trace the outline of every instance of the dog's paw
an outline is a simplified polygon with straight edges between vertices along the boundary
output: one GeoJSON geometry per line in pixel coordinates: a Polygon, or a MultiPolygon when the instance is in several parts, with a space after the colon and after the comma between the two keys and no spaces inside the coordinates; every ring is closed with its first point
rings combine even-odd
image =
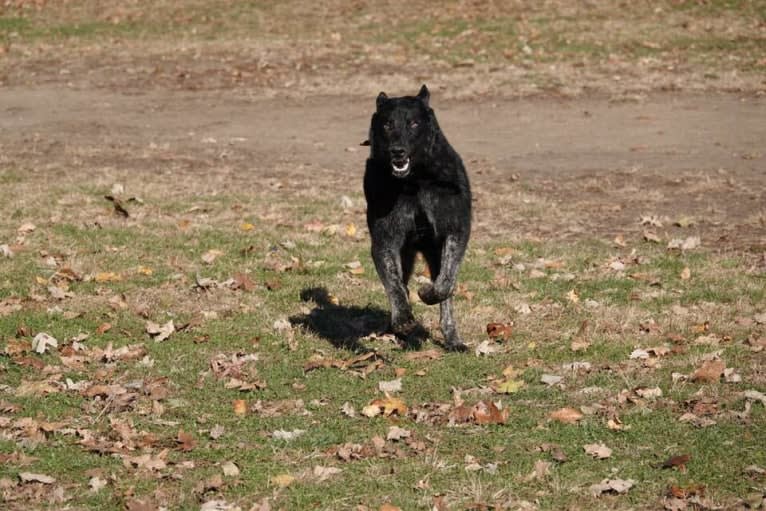
{"type": "Polygon", "coordinates": [[[447,351],[454,352],[468,352],[468,346],[458,339],[451,342],[445,342],[444,347],[447,351]]]}
{"type": "Polygon", "coordinates": [[[406,349],[419,349],[422,345],[429,335],[428,330],[419,323],[415,319],[396,325],[392,325],[393,332],[402,343],[406,349]]]}
{"type": "Polygon", "coordinates": [[[448,297],[444,296],[437,292],[436,288],[431,284],[425,284],[418,289],[418,294],[420,298],[425,304],[430,305],[434,305],[443,301],[448,297]]]}

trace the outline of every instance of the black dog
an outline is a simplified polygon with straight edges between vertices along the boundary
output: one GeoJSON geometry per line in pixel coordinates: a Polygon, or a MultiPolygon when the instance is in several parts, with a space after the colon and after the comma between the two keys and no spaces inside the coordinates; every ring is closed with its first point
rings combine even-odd
{"type": "Polygon", "coordinates": [[[371,146],[364,179],[364,190],[367,202],[367,221],[372,240],[372,257],[391,305],[391,326],[394,333],[410,347],[418,347],[427,336],[426,330],[414,319],[408,299],[407,284],[412,272],[417,251],[422,253],[429,267],[432,283],[422,286],[417,293],[426,304],[440,303],[440,324],[447,350],[465,350],[466,346],[459,337],[453,315],[451,298],[455,288],[458,269],[469,239],[471,219],[471,195],[468,177],[461,159],[445,138],[429,105],[429,92],[424,84],[416,96],[392,98],[381,92],[377,98],[376,112],[372,116],[369,141],[371,146]]]}

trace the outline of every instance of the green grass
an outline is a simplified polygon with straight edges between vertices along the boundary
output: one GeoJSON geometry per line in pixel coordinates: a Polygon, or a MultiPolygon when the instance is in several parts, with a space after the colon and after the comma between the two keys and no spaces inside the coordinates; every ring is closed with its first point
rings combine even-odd
{"type": "MultiPolygon", "coordinates": [[[[485,339],[488,322],[513,322],[513,336],[490,356],[444,353],[436,360],[409,360],[410,353],[385,339],[361,339],[357,351],[343,347],[349,332],[362,336],[383,325],[389,307],[373,267],[361,211],[339,211],[335,189],[294,200],[289,189],[239,190],[208,197],[171,182],[146,182],[146,173],[124,177],[126,189],[137,190],[145,204],[128,203],[131,219],[112,216],[104,184],[94,185],[88,169],[64,165],[69,180],[50,186],[42,172],[32,173],[0,160],[0,242],[14,244],[19,224],[30,221],[38,225],[12,259],[0,258],[0,301],[21,298],[21,311],[0,313],[0,454],[22,453],[35,458],[25,465],[12,459],[0,465],[0,479],[21,509],[60,508],[122,510],[135,495],[171,509],[197,509],[203,501],[219,497],[246,509],[265,497],[273,509],[378,509],[386,501],[405,509],[432,509],[434,496],[442,495],[454,510],[474,504],[512,509],[526,500],[541,509],[661,509],[669,485],[702,484],[714,503],[730,507],[763,483],[742,473],[748,465],[765,466],[766,410],[757,402],[744,418],[743,390],[765,391],[761,354],[750,350],[744,339],[766,335],[763,325],[745,322],[766,309],[766,286],[762,275],[750,273],[751,257],[698,249],[680,255],[655,244],[633,244],[636,255],[593,238],[570,242],[474,237],[459,279],[466,289],[454,299],[462,334],[473,348],[485,339]],[[447,425],[457,392],[468,405],[481,400],[500,401],[511,410],[505,425],[447,425]],[[360,411],[373,400],[384,397],[377,383],[395,379],[403,369],[401,397],[411,409],[424,411],[423,423],[415,415],[367,418],[360,411]],[[385,364],[365,377],[335,368],[303,371],[312,355],[346,360],[365,350],[377,350],[385,364]],[[245,392],[224,387],[231,377],[215,378],[210,363],[215,356],[257,353],[238,378],[267,384],[264,388],[245,392]],[[673,381],[673,372],[689,376],[714,352],[742,376],[742,383],[673,381]],[[123,410],[64,387],[67,379],[121,387],[136,396],[123,410]],[[85,277],[68,285],[72,298],[55,301],[46,289],[57,268],[47,265],[45,252],[85,277]],[[131,423],[135,444],[116,455],[93,452],[80,443],[86,435],[120,450],[117,420],[131,423]],[[18,484],[20,471],[53,475],[68,499],[65,504],[49,501],[49,488],[18,484]],[[637,481],[627,495],[591,497],[588,487],[610,476],[637,481]],[[224,281],[245,272],[255,285],[253,290],[196,289],[196,276],[224,281]],[[60,347],[52,353],[6,354],[43,331],[59,339],[60,347]],[[423,449],[389,441],[380,455],[372,448],[373,436],[385,437],[393,425],[408,429],[423,449]],[[701,428],[677,420],[704,399],[715,405],[713,426],[701,428]],[[92,355],[110,345],[114,350],[138,344],[146,349],[146,359],[108,360],[92,355]],[[167,467],[155,472],[126,466],[120,456],[166,455],[167,467]],[[147,319],[163,324],[192,325],[158,344],[145,332],[147,319]],[[633,349],[668,345],[679,351],[645,363],[628,359],[633,349]],[[491,389],[509,365],[525,385],[509,396],[491,389]],[[234,461],[242,472],[216,489],[203,489],[225,461],[234,461]],[[550,413],[565,406],[589,411],[577,425],[550,421],[550,413]],[[348,442],[365,445],[363,458],[345,463],[330,452],[348,442]],[[72,337],[87,332],[81,363],[61,358],[72,337]],[[302,291],[324,287],[341,305],[301,300],[302,291]],[[48,380],[58,393],[19,396],[21,386],[48,380]],[[614,450],[608,460],[594,460],[582,446],[601,441],[614,450]],[[670,455],[691,454],[686,470],[657,468],[670,455]],[[538,480],[527,477],[538,460],[551,461],[550,475],[538,480]],[[341,227],[336,234],[305,230],[304,224],[314,220],[341,227]],[[168,396],[153,402],[145,385],[160,379],[168,396]],[[635,389],[659,387],[664,394],[655,401],[638,399],[635,389]],[[340,468],[342,472],[320,482],[312,474],[315,466],[340,468]],[[186,453],[175,442],[180,429],[192,435],[196,445],[186,453]],[[560,464],[541,448],[546,444],[560,445],[568,460],[560,464]],[[98,493],[89,492],[88,481],[96,472],[109,483],[98,493]],[[293,441],[273,439],[274,430],[306,430],[293,441]],[[574,353],[571,344],[586,321],[581,337],[591,345],[574,353]],[[244,398],[250,411],[243,417],[234,414],[233,401],[244,398]],[[541,383],[542,374],[562,375],[562,387],[541,383]],[[343,265],[360,260],[365,273],[352,276],[343,265]],[[118,282],[96,282],[100,271],[120,274],[118,282]],[[272,478],[288,473],[297,479],[282,489],[272,478]],[[624,273],[608,268],[617,255],[628,262],[624,273]],[[695,344],[702,334],[716,335],[720,345],[695,344]],[[224,252],[210,265],[201,260],[211,248],[224,252]],[[613,432],[606,423],[618,416],[628,429],[613,432]],[[506,265],[494,250],[509,247],[515,251],[506,265]],[[564,364],[590,362],[590,370],[568,371],[564,364]],[[465,469],[471,458],[497,471],[465,469]],[[292,331],[274,329],[279,319],[293,319],[292,331]],[[343,235],[348,222],[359,228],[357,240],[343,235]],[[64,421],[45,433],[34,429],[46,422],[64,421]],[[345,402],[357,411],[353,419],[340,412],[345,402]],[[220,439],[209,434],[217,424],[225,429],[220,439]],[[648,331],[640,325],[652,318],[657,327],[648,331]],[[518,312],[521,303],[531,306],[531,314],[518,312]],[[253,231],[242,231],[242,221],[254,224],[253,231]],[[692,277],[679,278],[687,266],[692,277]]],[[[715,64],[715,72],[746,64],[763,53],[763,39],[742,20],[764,19],[763,1],[734,1],[635,3],[623,6],[596,2],[570,13],[531,3],[523,13],[511,3],[465,10],[456,2],[445,3],[441,18],[423,16],[430,4],[393,5],[386,26],[364,5],[329,4],[325,9],[305,2],[141,2],[103,10],[90,0],[8,11],[0,19],[0,41],[14,47],[80,49],[102,43],[216,41],[291,41],[299,51],[338,34],[337,58],[399,48],[404,58],[426,55],[439,62],[526,66],[538,82],[561,86],[561,78],[541,72],[533,63],[596,63],[613,58],[634,62],[645,57],[715,64]],[[730,36],[703,27],[720,19],[733,28],[730,36]],[[678,26],[688,18],[704,29],[686,34],[678,26]],[[605,21],[617,21],[612,33],[601,31],[605,21]]],[[[544,224],[551,211],[542,201],[515,207],[544,224]]],[[[438,322],[437,308],[415,303],[415,314],[434,330],[438,322]]]]}
{"type": "MultiPolygon", "coordinates": [[[[538,242],[517,244],[513,260],[531,267],[537,260],[559,261],[539,279],[517,271],[518,291],[499,290],[490,285],[496,271],[494,250],[508,243],[475,241],[461,277],[475,297],[457,299],[465,335],[474,344],[481,340],[486,316],[470,314],[476,304],[505,318],[503,299],[522,295],[534,307],[552,307],[553,315],[521,317],[504,353],[486,357],[450,353],[433,362],[406,361],[406,353],[388,342],[364,341],[386,357],[385,365],[365,379],[335,368],[303,372],[303,364],[316,353],[341,359],[353,356],[310,330],[295,327],[293,350],[284,333],[272,329],[274,321],[316,306],[298,299],[302,289],[320,285],[342,299],[342,304],[388,308],[363,242],[348,245],[334,236],[259,225],[257,239],[212,217],[210,226],[183,233],[172,223],[151,220],[94,230],[75,222],[41,227],[28,239],[32,246],[67,247],[85,275],[99,271],[122,272],[124,280],[112,283],[76,282],[69,287],[76,297],[59,303],[62,310],[84,309],[83,315],[65,321],[45,311],[53,302],[25,303],[23,311],[0,318],[2,331],[13,332],[23,323],[32,333],[45,331],[63,341],[81,332],[89,332],[88,349],[144,344],[151,363],[89,361],[82,369],[61,367],[58,354],[31,355],[72,381],[89,380],[128,386],[161,377],[167,378],[162,416],[152,413],[151,399],[139,392],[132,406],[119,412],[74,391],[18,398],[12,389],[45,376],[7,356],[0,359],[7,400],[22,408],[10,418],[61,421],[112,442],[118,439],[110,425],[112,419],[130,420],[135,430],[152,433],[157,440],[148,453],[169,449],[163,480],[122,464],[118,458],[86,451],[73,433],[52,432],[34,444],[25,444],[23,431],[5,428],[12,438],[0,444],[2,454],[22,451],[37,458],[28,468],[5,463],[0,476],[14,479],[21,470],[50,474],[66,487],[71,504],[87,508],[122,509],[128,487],[141,497],[160,491],[166,504],[182,509],[216,496],[244,504],[256,497],[270,497],[278,507],[333,509],[390,502],[404,509],[426,509],[438,493],[458,507],[473,502],[498,503],[504,499],[538,500],[542,510],[572,506],[639,506],[659,502],[669,485],[703,484],[716,501],[731,502],[748,491],[751,482],[741,476],[744,466],[766,464],[760,443],[764,431],[764,411],[756,404],[748,421],[737,420],[725,411],[744,409],[738,391],[761,384],[672,384],[670,372],[691,373],[709,348],[693,346],[684,354],[664,357],[659,368],[645,369],[627,357],[635,347],[662,344],[661,334],[641,335],[637,322],[646,312],[660,314],[670,304],[712,303],[726,311],[743,298],[754,310],[763,306],[763,297],[742,273],[743,260],[700,252],[680,256],[649,245],[640,248],[646,262],[635,269],[680,292],[663,302],[634,303],[631,293],[651,291],[652,286],[606,269],[609,247],[586,240],[574,246],[538,242]],[[511,407],[506,425],[448,427],[443,419],[434,424],[416,423],[412,417],[348,418],[339,411],[347,401],[358,411],[380,395],[376,383],[395,378],[394,368],[404,368],[402,397],[411,407],[452,402],[454,388],[463,389],[467,403],[482,399],[465,391],[489,387],[508,364],[518,369],[526,385],[513,395],[489,395],[511,407]],[[210,373],[210,361],[216,354],[253,353],[260,355],[251,375],[268,386],[248,393],[227,388],[210,373]],[[392,453],[346,463],[325,453],[346,442],[369,444],[374,435],[385,437],[391,425],[407,428],[426,447],[421,451],[388,442],[392,453]],[[218,315],[159,344],[144,334],[145,321],[132,307],[151,295],[149,317],[163,324],[171,315],[180,325],[198,311],[216,310],[218,315]],[[685,403],[701,389],[721,402],[716,426],[700,429],[678,421],[685,403]],[[552,423],[547,415],[560,407],[591,406],[594,402],[620,417],[630,430],[609,431],[602,411],[574,425],[552,423]],[[263,267],[264,256],[286,238],[296,239],[295,249],[276,248],[276,256],[327,261],[324,266],[280,273],[263,267]],[[226,290],[196,291],[191,288],[196,274],[223,280],[246,269],[258,287],[252,292],[226,290]],[[586,488],[608,476],[636,480],[636,486],[625,496],[593,499],[586,488]],[[300,398],[304,403],[271,416],[253,413],[238,418],[231,408],[237,398],[268,407],[300,398]],[[526,480],[537,460],[551,460],[538,446],[559,444],[569,460],[551,465],[551,475],[541,480],[526,480]],[[222,461],[235,461],[242,473],[214,493],[200,493],[204,480],[221,472],[222,461]],[[665,395],[655,402],[618,403],[617,394],[641,386],[662,388],[665,395]],[[589,349],[572,354],[569,344],[584,318],[590,320],[589,349]],[[686,473],[656,467],[670,455],[691,453],[686,473]],[[593,460],[581,446],[602,441],[614,450],[610,460],[593,460]],[[87,480],[94,469],[115,479],[97,494],[87,492],[87,480]],[[188,453],[177,450],[175,439],[180,428],[192,434],[197,445],[188,453]],[[311,474],[315,466],[337,466],[343,472],[319,483],[311,474]],[[495,473],[465,471],[466,456],[497,467],[495,473]],[[269,438],[272,431],[303,429],[305,434],[290,442],[269,438]],[[342,264],[354,259],[361,260],[366,271],[361,277],[349,277],[342,264]],[[111,310],[106,299],[123,292],[131,305],[127,310],[111,310]],[[570,373],[561,366],[576,360],[592,363],[590,373],[570,373]],[[543,373],[564,375],[564,388],[549,387],[539,381],[543,373]],[[272,477],[290,473],[298,480],[278,491],[272,477]],[[210,266],[199,257],[211,248],[225,252],[210,266]],[[140,264],[155,269],[150,277],[130,272],[140,264]],[[590,311],[580,304],[589,298],[602,304],[603,309],[590,311]],[[215,441],[208,433],[214,425],[224,426],[225,434],[215,441]],[[167,260],[180,256],[182,280],[167,260]],[[694,278],[682,283],[677,276],[688,265],[694,278]],[[261,283],[277,278],[282,286],[269,292],[261,283]],[[566,294],[576,288],[582,302],[571,303],[566,294]],[[602,329],[634,316],[618,331],[602,329]],[[107,320],[113,327],[101,335],[94,331],[107,320]],[[589,386],[603,389],[592,396],[578,391],[589,386]],[[416,489],[417,481],[428,481],[427,489],[416,489]],[[573,281],[555,277],[571,272],[573,281]],[[254,244],[256,254],[241,251],[254,244]]],[[[35,288],[34,276],[53,273],[41,266],[33,249],[1,262],[8,271],[4,296],[25,295],[35,288]]],[[[751,378],[752,353],[733,345],[721,354],[728,364],[751,378]]],[[[329,201],[301,203],[300,217],[336,220],[329,201]]],[[[165,207],[162,215],[180,218],[197,199],[165,207]]],[[[217,197],[222,210],[247,197],[217,197]]],[[[724,328],[733,316],[715,317],[717,328],[724,328]]],[[[417,312],[433,318],[433,310],[417,305],[417,312]]]]}

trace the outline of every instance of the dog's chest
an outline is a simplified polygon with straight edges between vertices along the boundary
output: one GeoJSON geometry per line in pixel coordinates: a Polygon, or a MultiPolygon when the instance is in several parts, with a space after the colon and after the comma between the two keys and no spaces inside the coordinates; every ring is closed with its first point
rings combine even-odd
{"type": "Polygon", "coordinates": [[[411,237],[422,239],[427,239],[439,237],[444,217],[444,213],[440,211],[438,198],[432,194],[422,190],[415,194],[406,196],[400,203],[401,210],[406,213],[402,217],[407,219],[402,226],[409,233],[411,237]]]}

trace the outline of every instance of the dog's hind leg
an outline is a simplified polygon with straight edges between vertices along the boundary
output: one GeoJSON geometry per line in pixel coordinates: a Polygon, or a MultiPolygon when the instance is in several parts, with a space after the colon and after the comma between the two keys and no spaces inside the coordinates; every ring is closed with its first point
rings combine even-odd
{"type": "MultiPolygon", "coordinates": [[[[440,257],[431,257],[430,259],[435,259],[438,266],[437,268],[431,268],[433,276],[433,283],[422,286],[418,291],[419,296],[424,303],[431,305],[445,301],[452,296],[456,283],[458,269],[464,253],[466,244],[465,241],[461,242],[454,236],[448,236],[444,242],[441,252],[440,257]]],[[[429,266],[432,264],[429,259],[429,266]]],[[[430,257],[426,254],[427,259],[430,257]]]]}
{"type": "Polygon", "coordinates": [[[450,297],[440,303],[440,325],[445,341],[445,349],[452,351],[466,351],[467,347],[460,338],[457,329],[456,322],[454,318],[452,303],[452,298],[450,297]]]}

